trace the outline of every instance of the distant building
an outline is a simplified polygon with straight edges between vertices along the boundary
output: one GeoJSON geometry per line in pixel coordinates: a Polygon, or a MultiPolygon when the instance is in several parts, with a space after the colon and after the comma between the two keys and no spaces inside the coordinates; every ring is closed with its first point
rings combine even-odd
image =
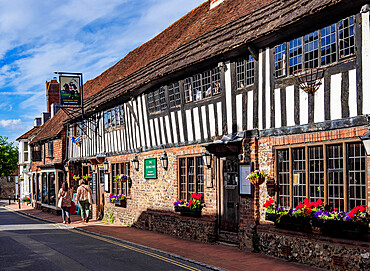
{"type": "Polygon", "coordinates": [[[17,186],[19,179],[19,169],[17,169],[12,175],[4,177],[0,177],[0,198],[3,199],[8,199],[10,196],[12,199],[17,196],[17,186]]]}

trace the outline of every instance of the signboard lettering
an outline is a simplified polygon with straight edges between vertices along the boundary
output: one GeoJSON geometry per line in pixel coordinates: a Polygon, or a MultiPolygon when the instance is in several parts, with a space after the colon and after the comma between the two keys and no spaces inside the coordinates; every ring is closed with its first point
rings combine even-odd
{"type": "Polygon", "coordinates": [[[149,179],[156,179],[157,177],[157,159],[155,158],[152,158],[148,159],[144,159],[144,178],[149,179]]]}

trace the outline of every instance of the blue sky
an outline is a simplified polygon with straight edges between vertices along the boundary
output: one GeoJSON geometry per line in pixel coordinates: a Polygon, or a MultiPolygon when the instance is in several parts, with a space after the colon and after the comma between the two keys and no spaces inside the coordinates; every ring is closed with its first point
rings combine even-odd
{"type": "Polygon", "coordinates": [[[84,76],[84,81],[94,78],[116,63],[129,52],[152,38],[181,17],[206,0],[108,0],[67,0],[63,1],[49,0],[0,0],[0,136],[7,136],[11,142],[25,132],[33,127],[33,120],[46,110],[45,83],[54,77],[54,71],[82,72],[84,76]]]}

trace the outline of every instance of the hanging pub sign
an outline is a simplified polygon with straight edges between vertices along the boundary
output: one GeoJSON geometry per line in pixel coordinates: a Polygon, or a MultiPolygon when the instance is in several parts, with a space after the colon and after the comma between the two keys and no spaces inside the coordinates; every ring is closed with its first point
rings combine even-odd
{"type": "Polygon", "coordinates": [[[61,105],[81,105],[81,94],[80,77],[78,76],[59,76],[60,90],[60,101],[61,105]]]}
{"type": "Polygon", "coordinates": [[[157,177],[157,160],[156,158],[153,158],[149,159],[144,159],[144,178],[149,179],[156,179],[157,177]]]}

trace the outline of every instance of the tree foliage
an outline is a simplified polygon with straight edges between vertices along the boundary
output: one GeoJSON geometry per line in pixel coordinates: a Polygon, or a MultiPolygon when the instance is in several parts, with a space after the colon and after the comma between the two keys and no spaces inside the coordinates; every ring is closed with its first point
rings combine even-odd
{"type": "Polygon", "coordinates": [[[13,145],[13,142],[9,143],[7,137],[0,136],[0,176],[9,176],[13,174],[17,168],[18,166],[18,149],[17,147],[13,145]]]}

